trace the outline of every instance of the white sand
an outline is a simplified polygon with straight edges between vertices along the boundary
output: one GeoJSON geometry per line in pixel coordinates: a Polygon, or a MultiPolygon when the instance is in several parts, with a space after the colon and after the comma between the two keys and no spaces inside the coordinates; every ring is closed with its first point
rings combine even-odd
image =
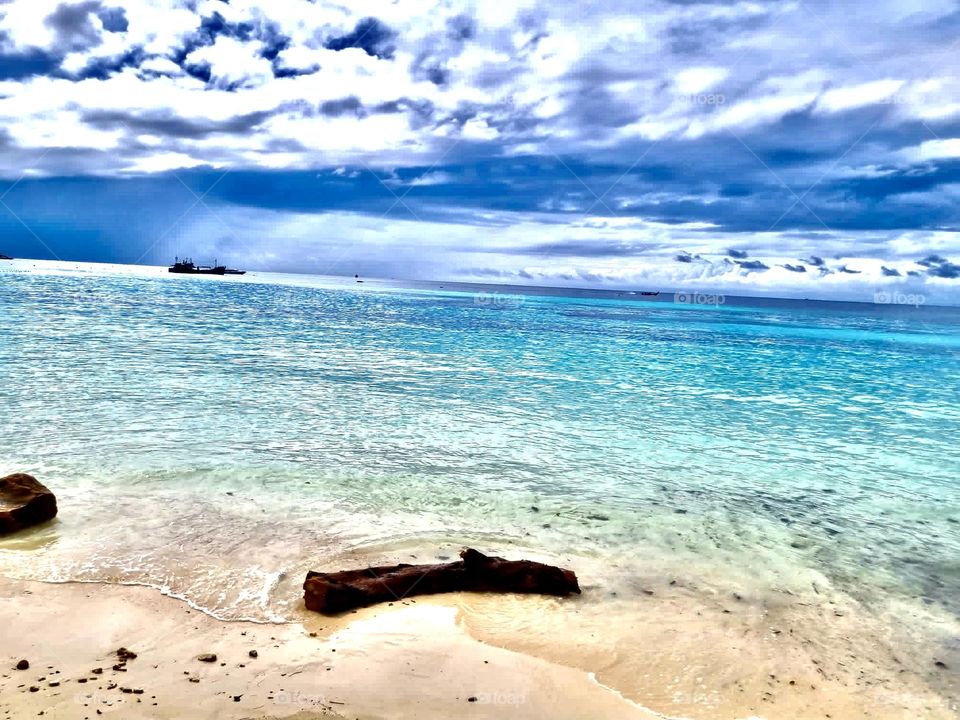
{"type": "Polygon", "coordinates": [[[0,627],[4,627],[0,679],[0,718],[36,717],[73,718],[113,717],[122,718],[280,718],[307,712],[302,718],[338,715],[350,718],[615,718],[619,720],[655,717],[591,680],[587,673],[478,642],[467,635],[457,620],[457,608],[422,600],[370,609],[333,620],[318,615],[301,624],[267,625],[217,621],[151,589],[93,584],[47,584],[0,579],[0,627]],[[118,661],[113,651],[122,646],[139,654],[121,673],[110,669],[118,661]],[[195,658],[202,653],[216,653],[217,663],[202,663],[195,658]],[[32,665],[26,672],[12,669],[21,657],[32,665]],[[122,693],[123,688],[142,689],[144,694],[122,693]],[[255,648],[257,659],[247,656],[255,648]],[[99,676],[90,670],[104,668],[99,676]]]}

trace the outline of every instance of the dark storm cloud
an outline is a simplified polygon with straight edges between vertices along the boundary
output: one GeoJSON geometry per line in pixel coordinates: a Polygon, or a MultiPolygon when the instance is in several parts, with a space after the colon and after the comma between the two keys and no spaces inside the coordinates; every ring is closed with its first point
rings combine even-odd
{"type": "Polygon", "coordinates": [[[755,260],[753,261],[741,261],[737,263],[742,269],[749,271],[764,271],[769,269],[769,266],[760,261],[755,260]]]}
{"type": "Polygon", "coordinates": [[[729,257],[736,259],[747,259],[748,255],[747,251],[743,251],[734,249],[729,249],[727,253],[729,257]]]}
{"type": "Polygon", "coordinates": [[[203,139],[215,134],[243,134],[248,133],[272,116],[275,112],[263,111],[250,113],[221,121],[186,119],[171,113],[162,113],[158,112],[135,114],[122,113],[114,111],[88,111],[82,114],[83,121],[101,130],[114,129],[118,127],[130,129],[138,133],[188,139],[203,139]]]}
{"type": "Polygon", "coordinates": [[[899,270],[882,266],[881,269],[882,275],[885,277],[901,277],[901,274],[899,270]]]}
{"type": "Polygon", "coordinates": [[[837,272],[847,274],[861,274],[862,271],[854,270],[850,268],[845,265],[843,265],[837,268],[837,272]]]}
{"type": "Polygon", "coordinates": [[[928,270],[928,274],[935,277],[950,279],[955,279],[960,278],[960,265],[949,262],[944,262],[928,270]]]}
{"type": "Polygon", "coordinates": [[[387,59],[392,58],[396,49],[395,41],[396,33],[390,28],[376,18],[369,17],[359,21],[353,31],[344,35],[330,38],[324,44],[325,48],[337,51],[352,48],[360,48],[370,56],[387,59]]]}
{"type": "Polygon", "coordinates": [[[106,31],[115,33],[127,31],[129,24],[124,8],[112,7],[114,8],[101,8],[96,13],[106,31]]]}
{"type": "Polygon", "coordinates": [[[792,272],[799,273],[803,273],[807,272],[806,266],[800,265],[784,264],[780,266],[792,272]]]}
{"type": "Polygon", "coordinates": [[[101,80],[128,67],[139,67],[146,56],[142,48],[136,47],[116,57],[93,57],[82,70],[70,76],[77,80],[92,78],[101,80]]]}
{"type": "MultiPolygon", "coordinates": [[[[649,245],[622,241],[598,240],[569,240],[537,244],[515,248],[506,251],[515,253],[559,256],[568,257],[627,257],[641,255],[650,250],[649,245]]],[[[505,251],[499,248],[495,251],[505,251]]]]}
{"type": "Polygon", "coordinates": [[[57,40],[57,46],[61,51],[78,50],[86,49],[102,43],[99,32],[91,17],[100,10],[100,0],[87,0],[86,2],[61,4],[44,22],[55,33],[57,40]]]}
{"type": "Polygon", "coordinates": [[[928,268],[948,262],[947,259],[935,254],[926,257],[920,260],[916,261],[918,264],[928,268]]]}
{"type": "MultiPolygon", "coordinates": [[[[21,80],[33,76],[50,74],[54,72],[61,62],[61,57],[37,50],[32,50],[21,53],[0,54],[0,80],[21,80]]],[[[0,44],[2,44],[2,38],[0,38],[0,44]]]]}
{"type": "Polygon", "coordinates": [[[824,260],[820,257],[816,256],[812,256],[803,262],[816,267],[820,267],[824,266],[824,260]]]}
{"type": "Polygon", "coordinates": [[[365,114],[364,107],[360,100],[355,96],[350,96],[339,99],[324,101],[319,108],[320,113],[329,117],[339,117],[349,114],[362,118],[365,114]]]}
{"type": "Polygon", "coordinates": [[[457,41],[461,41],[471,39],[476,35],[477,27],[476,20],[470,16],[465,14],[461,14],[447,20],[447,33],[450,38],[457,41]]]}

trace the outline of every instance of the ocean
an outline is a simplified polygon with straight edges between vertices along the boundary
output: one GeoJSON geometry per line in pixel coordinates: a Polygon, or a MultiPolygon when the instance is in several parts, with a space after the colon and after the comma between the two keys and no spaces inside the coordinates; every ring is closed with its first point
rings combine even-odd
{"type": "Polygon", "coordinates": [[[697,293],[648,297],[626,293],[376,281],[257,273],[225,278],[170,276],[161,268],[14,261],[0,264],[0,473],[30,472],[57,493],[61,516],[53,525],[0,541],[0,574],[26,579],[100,581],[154,586],[220,618],[279,622],[298,615],[303,573],[389,559],[418,562],[454,557],[463,545],[503,555],[551,560],[577,569],[589,597],[630,601],[678,579],[713,591],[843,596],[880,617],[908,604],[934,624],[960,615],[960,310],[904,304],[854,304],[733,298],[697,293]]]}

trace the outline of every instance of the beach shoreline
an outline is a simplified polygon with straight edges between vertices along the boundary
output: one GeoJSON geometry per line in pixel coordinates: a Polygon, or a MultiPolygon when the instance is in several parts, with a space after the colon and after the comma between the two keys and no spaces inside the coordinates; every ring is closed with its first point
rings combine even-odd
{"type": "Polygon", "coordinates": [[[586,673],[478,642],[463,632],[454,606],[411,600],[333,618],[317,615],[284,625],[219,621],[151,588],[83,583],[46,583],[0,579],[0,625],[18,630],[6,637],[0,683],[0,717],[86,718],[99,715],[129,718],[296,718],[344,717],[369,719],[409,717],[411,712],[422,718],[478,717],[578,718],[655,718],[590,678],[586,673]],[[115,651],[122,646],[138,654],[121,667],[115,651]],[[209,652],[218,656],[216,662],[202,662],[196,658],[209,652]],[[14,669],[21,658],[31,663],[27,671],[14,669]]]}
{"type": "Polygon", "coordinates": [[[334,618],[305,612],[286,624],[218,620],[152,588],[93,583],[48,583],[1,578],[0,625],[18,629],[6,639],[0,683],[0,717],[85,718],[99,716],[159,718],[401,718],[413,715],[423,718],[681,718],[738,720],[744,718],[954,718],[957,706],[909,668],[913,658],[903,655],[901,672],[885,672],[882,647],[877,649],[852,608],[832,605],[831,615],[843,627],[823,628],[818,637],[807,637],[810,608],[763,608],[735,598],[720,599],[691,613],[690,593],[652,594],[641,607],[611,615],[608,622],[619,626],[601,636],[590,606],[545,598],[478,594],[423,597],[365,609],[334,618]],[[533,614],[543,619],[538,633],[517,629],[533,614]],[[121,665],[115,651],[124,646],[139,656],[121,665]],[[31,662],[27,671],[13,669],[21,658],[31,662]],[[196,659],[205,652],[217,655],[215,663],[196,659]],[[736,602],[744,606],[735,613],[726,609],[736,602]]]}

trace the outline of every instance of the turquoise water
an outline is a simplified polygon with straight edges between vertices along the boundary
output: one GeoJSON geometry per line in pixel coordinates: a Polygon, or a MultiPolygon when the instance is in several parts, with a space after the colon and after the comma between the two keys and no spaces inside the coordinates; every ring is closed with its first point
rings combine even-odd
{"type": "Polygon", "coordinates": [[[960,312],[947,309],[730,300],[721,305],[694,305],[604,293],[534,294],[435,285],[418,287],[266,275],[226,278],[171,277],[157,269],[13,263],[0,271],[0,472],[30,471],[57,492],[62,515],[56,524],[0,541],[0,573],[22,577],[154,584],[224,618],[282,619],[295,609],[304,570],[335,567],[359,555],[427,559],[453,555],[461,545],[562,560],[578,569],[591,589],[633,593],[647,579],[687,574],[720,587],[795,588],[834,587],[868,604],[904,598],[960,616],[960,312]]]}

